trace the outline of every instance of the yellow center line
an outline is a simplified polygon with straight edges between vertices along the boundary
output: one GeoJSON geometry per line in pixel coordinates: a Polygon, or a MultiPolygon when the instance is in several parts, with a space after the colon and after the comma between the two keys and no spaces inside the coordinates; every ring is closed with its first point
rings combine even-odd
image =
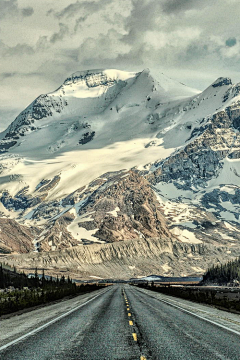
{"type": "Polygon", "coordinates": [[[130,308],[127,308],[127,311],[130,311],[130,308]]]}
{"type": "Polygon", "coordinates": [[[140,359],[141,360],[147,360],[145,356],[141,356],[140,359]]]}
{"type": "Polygon", "coordinates": [[[137,341],[137,334],[136,333],[132,333],[134,341],[137,341]]]}
{"type": "Polygon", "coordinates": [[[128,316],[131,317],[131,313],[128,313],[128,316]]]}
{"type": "Polygon", "coordinates": [[[130,326],[133,326],[133,321],[130,320],[129,323],[130,326]]]}

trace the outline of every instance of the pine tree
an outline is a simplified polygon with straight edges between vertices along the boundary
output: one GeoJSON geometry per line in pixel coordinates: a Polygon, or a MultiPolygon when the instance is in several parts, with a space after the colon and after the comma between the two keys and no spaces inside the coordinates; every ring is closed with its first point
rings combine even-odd
{"type": "Polygon", "coordinates": [[[0,269],[0,288],[4,288],[5,287],[4,284],[4,276],[3,271],[2,264],[1,262],[0,269]]]}
{"type": "Polygon", "coordinates": [[[42,274],[42,286],[44,289],[46,281],[44,280],[46,280],[45,277],[44,269],[43,267],[42,274]]]}

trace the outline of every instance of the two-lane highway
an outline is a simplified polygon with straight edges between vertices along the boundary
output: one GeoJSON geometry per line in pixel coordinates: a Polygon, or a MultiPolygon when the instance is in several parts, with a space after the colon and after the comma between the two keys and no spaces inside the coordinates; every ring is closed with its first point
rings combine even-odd
{"type": "MultiPolygon", "coordinates": [[[[152,359],[159,360],[181,360],[213,360],[217,359],[240,360],[240,332],[232,329],[226,325],[227,321],[224,316],[225,325],[218,325],[214,322],[203,318],[183,308],[179,299],[179,306],[169,304],[166,296],[162,298],[159,294],[126,285],[115,285],[105,290],[87,296],[76,309],[67,311],[44,325],[37,326],[29,332],[21,333],[10,341],[5,337],[1,343],[1,333],[4,329],[5,320],[1,320],[0,326],[0,359],[9,360],[68,360],[72,359],[97,360],[136,360],[148,360],[152,359]]],[[[231,321],[234,326],[240,328],[240,316],[236,315],[231,321]]],[[[50,312],[51,306],[45,307],[45,312],[50,312]]],[[[31,311],[33,319],[36,311],[31,311]]],[[[17,329],[17,321],[13,322],[17,329]]],[[[212,310],[208,307],[208,311],[212,310]]]]}

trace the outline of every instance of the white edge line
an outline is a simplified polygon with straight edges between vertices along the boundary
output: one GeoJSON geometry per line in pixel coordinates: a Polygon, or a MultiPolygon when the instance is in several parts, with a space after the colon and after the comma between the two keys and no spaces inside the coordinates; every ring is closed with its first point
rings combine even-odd
{"type": "Polygon", "coordinates": [[[179,309],[183,311],[201,319],[205,321],[215,325],[229,331],[234,333],[240,336],[240,332],[237,331],[227,327],[223,325],[209,319],[205,318],[200,315],[190,312],[190,311],[183,308],[165,300],[159,299],[161,301],[169,305],[179,309]]]}
{"type": "Polygon", "coordinates": [[[65,317],[84,306],[91,301],[102,295],[102,293],[95,296],[84,303],[72,309],[56,318],[33,330],[22,336],[0,347],[0,351],[2,351],[18,342],[23,340],[28,337],[38,332],[52,324],[65,317]]]}

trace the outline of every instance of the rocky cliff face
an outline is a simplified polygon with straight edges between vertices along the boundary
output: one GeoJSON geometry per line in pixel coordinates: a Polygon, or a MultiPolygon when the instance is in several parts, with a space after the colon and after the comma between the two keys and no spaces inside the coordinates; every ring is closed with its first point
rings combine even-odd
{"type": "Polygon", "coordinates": [[[238,120],[240,117],[239,105],[235,104],[227,108],[223,111],[214,114],[211,118],[203,119],[204,126],[194,129],[190,135],[187,145],[159,163],[154,163],[155,169],[147,178],[155,185],[161,181],[165,182],[174,181],[178,188],[188,189],[200,186],[204,187],[207,181],[218,175],[220,170],[223,166],[223,159],[227,157],[231,159],[235,158],[239,158],[240,150],[240,139],[238,125],[238,120]]]}
{"type": "Polygon", "coordinates": [[[4,136],[0,142],[0,151],[3,153],[15,145],[20,142],[22,137],[34,131],[38,130],[38,121],[48,117],[52,117],[54,113],[61,113],[64,107],[67,106],[67,101],[59,97],[54,97],[47,95],[41,95],[25,110],[19,115],[16,119],[7,129],[4,136]]]}
{"type": "MultiPolygon", "coordinates": [[[[65,198],[62,202],[68,210],[61,213],[59,209],[60,205],[57,202],[55,208],[58,215],[49,224],[47,228],[36,240],[40,251],[57,250],[69,246],[73,246],[81,243],[86,244],[97,242],[106,243],[130,239],[149,238],[160,236],[164,238],[172,236],[154,191],[148,181],[134,171],[119,171],[121,172],[104,174],[101,178],[93,182],[86,188],[80,189],[65,198]]],[[[44,216],[39,205],[39,212],[36,211],[33,215],[34,218],[44,216]]],[[[44,207],[49,210],[49,203],[44,207]]]]}
{"type": "Polygon", "coordinates": [[[0,218],[0,254],[23,253],[27,253],[33,251],[34,249],[33,241],[40,231],[38,228],[23,226],[19,224],[15,220],[6,218],[0,218]]]}
{"type": "Polygon", "coordinates": [[[81,222],[81,226],[87,229],[98,229],[94,236],[107,242],[111,242],[142,237],[145,238],[160,236],[166,237],[170,234],[164,217],[160,209],[159,203],[149,183],[136,172],[131,171],[111,179],[110,184],[106,183],[98,188],[98,190],[90,195],[83,207],[80,208],[79,215],[92,214],[93,221],[81,222]]]}
{"type": "Polygon", "coordinates": [[[75,246],[79,244],[78,240],[73,237],[71,233],[67,229],[73,220],[73,216],[69,213],[65,213],[65,214],[51,224],[36,237],[34,242],[37,250],[46,252],[53,250],[59,250],[70,247],[75,246]]]}

